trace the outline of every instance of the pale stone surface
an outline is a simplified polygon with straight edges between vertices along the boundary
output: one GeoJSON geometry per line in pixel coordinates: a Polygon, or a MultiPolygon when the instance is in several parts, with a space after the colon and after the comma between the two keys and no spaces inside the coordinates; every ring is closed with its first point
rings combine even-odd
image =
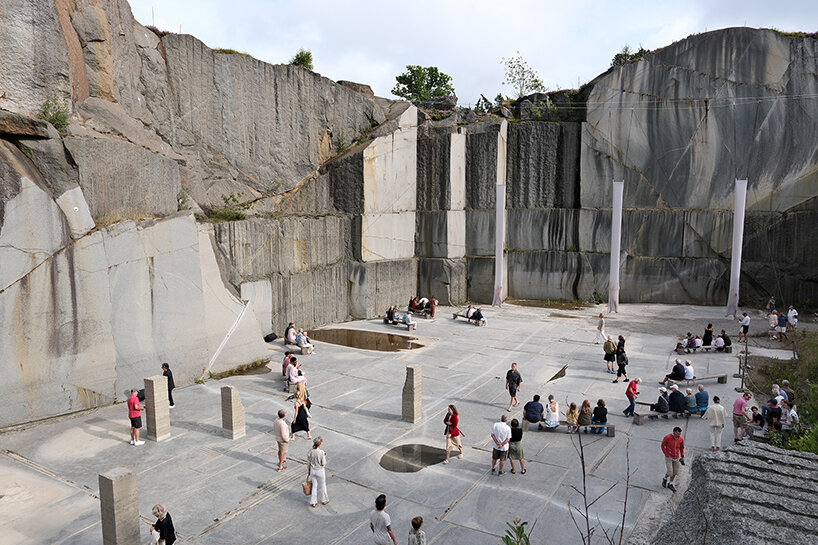
{"type": "Polygon", "coordinates": [[[274,331],[272,327],[273,309],[273,300],[272,287],[268,279],[251,282],[245,282],[241,284],[241,299],[252,303],[257,322],[258,323],[262,333],[266,334],[274,331]]]}
{"type": "Polygon", "coordinates": [[[413,257],[415,246],[414,236],[415,226],[415,212],[403,212],[401,213],[367,214],[362,217],[361,238],[362,249],[361,254],[362,261],[372,261],[393,260],[413,257]]]}
{"type": "Polygon", "coordinates": [[[451,259],[461,258],[465,256],[466,218],[466,214],[464,210],[451,210],[446,213],[446,218],[447,222],[446,229],[446,245],[447,249],[445,257],[451,259]]]}
{"type": "Polygon", "coordinates": [[[451,190],[449,208],[451,210],[462,210],[465,206],[466,162],[466,135],[462,133],[452,133],[450,136],[450,147],[449,178],[451,190]]]}
{"type": "Polygon", "coordinates": [[[416,107],[409,107],[398,119],[399,127],[395,132],[376,138],[365,148],[363,154],[364,214],[393,213],[415,210],[416,206],[416,185],[417,129],[416,125],[417,111],[416,107]]]}
{"type": "Polygon", "coordinates": [[[221,386],[221,403],[222,429],[224,436],[232,440],[240,439],[246,435],[245,420],[245,410],[240,397],[238,389],[234,386],[221,386]]]}
{"type": "MultiPolygon", "coordinates": [[[[19,192],[16,196],[5,202],[3,220],[0,226],[0,290],[6,289],[40,265],[61,248],[68,240],[67,229],[62,213],[49,194],[25,176],[18,178],[19,192]]],[[[20,175],[12,172],[13,177],[20,175]]]]}
{"type": "Polygon", "coordinates": [[[145,400],[145,436],[147,440],[159,442],[169,439],[171,435],[169,402],[167,377],[160,375],[149,377],[144,379],[145,400]]]}
{"type": "Polygon", "coordinates": [[[82,237],[96,226],[91,216],[89,208],[80,186],[66,191],[56,199],[56,202],[64,214],[70,230],[71,237],[75,239],[82,237]]]}
{"type": "Polygon", "coordinates": [[[137,481],[136,472],[123,468],[115,468],[103,474],[99,474],[98,481],[100,500],[102,539],[103,545],[133,545],[141,542],[137,481]]]}
{"type": "Polygon", "coordinates": [[[406,375],[402,393],[402,420],[411,423],[416,423],[422,419],[422,365],[408,365],[406,368],[406,375]]]}

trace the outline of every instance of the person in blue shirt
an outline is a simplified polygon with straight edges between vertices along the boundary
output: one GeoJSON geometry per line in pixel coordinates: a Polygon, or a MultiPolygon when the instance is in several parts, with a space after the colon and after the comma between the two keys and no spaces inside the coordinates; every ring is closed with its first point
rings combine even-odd
{"type": "Polygon", "coordinates": [[[527,402],[524,406],[524,416],[523,429],[527,430],[529,423],[537,423],[540,430],[543,427],[539,423],[543,421],[543,416],[544,408],[540,401],[540,395],[533,395],[533,401],[527,402]]]}
{"type": "Polygon", "coordinates": [[[703,385],[699,383],[697,392],[695,395],[697,405],[697,409],[700,415],[704,414],[708,408],[709,402],[709,393],[705,390],[703,385]]]}

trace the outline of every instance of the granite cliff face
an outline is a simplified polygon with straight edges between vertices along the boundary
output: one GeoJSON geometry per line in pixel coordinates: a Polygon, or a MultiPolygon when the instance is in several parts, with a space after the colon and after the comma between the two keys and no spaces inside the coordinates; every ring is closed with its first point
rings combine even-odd
{"type": "Polygon", "coordinates": [[[6,379],[0,388],[0,427],[111,402],[169,360],[179,383],[271,355],[262,335],[281,331],[290,320],[307,327],[374,315],[419,293],[449,304],[492,300],[494,281],[495,200],[497,184],[504,184],[506,200],[504,296],[523,298],[584,298],[607,287],[610,227],[610,180],[626,180],[621,301],[724,303],[731,242],[733,179],[750,179],[742,285],[743,296],[760,297],[772,293],[786,301],[818,300],[815,256],[808,244],[816,239],[817,148],[816,39],[790,39],[771,31],[729,29],[692,37],[597,77],[576,96],[585,102],[562,121],[536,120],[533,98],[515,108],[524,121],[463,113],[435,122],[410,104],[377,98],[366,85],[331,80],[297,67],[270,65],[245,55],[212,50],[192,36],[156,33],[134,21],[126,0],[9,0],[0,12],[0,324],[0,371],[6,379]],[[71,110],[70,124],[62,133],[35,117],[41,104],[53,93],[71,110]],[[200,218],[235,195],[246,218],[200,218]]]}

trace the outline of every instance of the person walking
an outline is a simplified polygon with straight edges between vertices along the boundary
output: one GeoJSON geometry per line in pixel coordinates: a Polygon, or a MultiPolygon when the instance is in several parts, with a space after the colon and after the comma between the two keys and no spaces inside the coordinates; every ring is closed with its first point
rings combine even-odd
{"type": "Polygon", "coordinates": [[[606,337],[604,329],[605,323],[604,317],[602,313],[600,313],[599,316],[598,324],[597,328],[595,344],[605,343],[606,337]]]}
{"type": "Polygon", "coordinates": [[[392,529],[390,516],[385,512],[386,498],[385,494],[380,494],[375,501],[375,510],[371,512],[370,519],[370,528],[373,533],[373,537],[375,545],[397,545],[396,539],[392,529]]]}
{"type": "Polygon", "coordinates": [[[142,426],[141,413],[146,408],[140,405],[138,397],[138,390],[135,388],[131,388],[131,395],[127,401],[128,414],[131,425],[130,434],[131,439],[129,444],[136,446],[144,445],[144,441],[139,441],[140,430],[142,426]]]}
{"type": "Polygon", "coordinates": [[[503,468],[504,464],[507,457],[509,448],[508,444],[511,438],[511,430],[507,423],[507,416],[503,414],[499,422],[495,423],[492,428],[491,438],[493,442],[492,459],[491,473],[495,473],[495,465],[499,459],[499,469],[498,476],[504,475],[503,468]]]}
{"type": "Polygon", "coordinates": [[[421,530],[423,522],[423,518],[420,516],[416,516],[411,520],[412,530],[409,531],[408,545],[426,545],[426,541],[425,532],[421,530]]]}
{"type": "Polygon", "coordinates": [[[517,370],[517,364],[512,362],[511,367],[506,376],[505,387],[509,393],[511,398],[507,412],[510,412],[513,406],[519,405],[519,401],[517,399],[517,394],[521,389],[522,379],[520,374],[517,370]]]}
{"type": "Polygon", "coordinates": [[[175,529],[171,518],[165,506],[158,504],[152,508],[152,514],[158,519],[151,527],[152,531],[158,532],[159,536],[158,543],[161,545],[172,545],[176,540],[175,529]]]}
{"type": "Polygon", "coordinates": [[[624,380],[628,381],[629,379],[627,375],[626,367],[629,362],[629,360],[625,351],[625,341],[624,337],[620,335],[619,338],[619,343],[616,352],[616,360],[618,368],[617,367],[616,378],[611,382],[618,383],[620,378],[624,376],[624,380]]]}
{"type": "Polygon", "coordinates": [[[161,367],[162,367],[163,371],[163,376],[167,377],[168,396],[169,404],[169,408],[174,408],[175,404],[173,398],[172,392],[175,387],[174,379],[173,378],[173,374],[169,367],[169,363],[163,363],[161,367]]]}
{"type": "Polygon", "coordinates": [[[720,403],[720,398],[714,395],[713,404],[709,406],[703,417],[709,424],[711,443],[710,449],[715,451],[720,450],[723,430],[725,426],[726,412],[724,408],[720,403]]]}
{"type": "Polygon", "coordinates": [[[453,449],[459,451],[458,459],[463,459],[464,455],[461,442],[461,433],[458,427],[459,419],[458,412],[454,404],[450,404],[447,409],[447,413],[444,418],[446,442],[446,455],[443,463],[446,464],[449,462],[450,453],[453,449]]]}
{"type": "Polygon", "coordinates": [[[681,428],[677,426],[673,428],[672,432],[664,437],[661,443],[661,450],[665,458],[666,472],[662,482],[662,486],[668,488],[675,493],[676,491],[676,484],[675,479],[679,472],[681,464],[684,464],[684,441],[681,436],[682,432],[681,428]]]}
{"type": "Polygon", "coordinates": [[[628,399],[629,405],[623,412],[624,416],[634,417],[636,399],[639,394],[638,390],[638,386],[642,381],[641,377],[638,377],[634,380],[630,381],[626,390],[625,394],[627,399],[628,399]]]}
{"type": "Polygon", "coordinates": [[[288,426],[285,420],[286,412],[283,408],[278,411],[278,418],[274,424],[274,435],[275,435],[278,448],[278,459],[279,461],[277,471],[279,472],[286,469],[285,460],[288,449],[290,437],[288,426]]]}
{"type": "Polygon", "coordinates": [[[606,362],[607,372],[610,373],[614,373],[614,362],[616,358],[616,345],[613,340],[612,336],[608,336],[603,346],[604,356],[604,361],[606,362]]]}
{"type": "Polygon", "coordinates": [[[518,460],[520,464],[521,474],[525,474],[524,454],[522,444],[523,431],[517,419],[512,419],[510,427],[511,431],[511,436],[508,445],[509,448],[508,453],[509,462],[511,466],[510,473],[515,474],[514,460],[518,460]]]}
{"type": "Polygon", "coordinates": [[[328,504],[329,500],[327,492],[325,467],[326,469],[326,454],[321,448],[323,441],[322,437],[318,436],[313,441],[313,445],[312,450],[307,454],[308,470],[308,479],[311,479],[313,483],[311,495],[310,499],[310,503],[313,508],[317,507],[319,489],[321,494],[321,501],[322,505],[328,504]]]}
{"type": "Polygon", "coordinates": [[[306,431],[308,439],[312,439],[310,432],[310,428],[308,416],[308,409],[306,405],[307,401],[306,394],[306,390],[300,382],[295,395],[294,406],[294,417],[291,424],[291,432],[290,439],[292,440],[298,431],[306,431]]]}

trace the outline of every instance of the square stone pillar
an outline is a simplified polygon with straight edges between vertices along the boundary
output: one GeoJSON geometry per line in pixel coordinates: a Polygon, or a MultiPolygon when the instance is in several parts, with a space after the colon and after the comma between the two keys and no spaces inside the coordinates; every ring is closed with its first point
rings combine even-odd
{"type": "Polygon", "coordinates": [[[421,388],[422,384],[421,375],[421,365],[410,365],[406,366],[406,377],[402,395],[402,420],[407,422],[414,423],[418,422],[421,418],[422,414],[422,405],[421,388]]]}
{"type": "Polygon", "coordinates": [[[98,480],[99,486],[101,517],[101,523],[103,538],[103,545],[136,545],[141,543],[136,473],[123,468],[114,468],[106,474],[99,474],[98,480]]]}
{"type": "Polygon", "coordinates": [[[238,390],[233,386],[221,386],[221,393],[222,423],[224,436],[231,439],[238,439],[245,436],[246,432],[245,425],[245,411],[240,398],[238,390]]]}
{"type": "Polygon", "coordinates": [[[144,378],[145,396],[146,438],[153,441],[162,441],[170,438],[171,430],[170,431],[169,404],[167,382],[167,377],[160,375],[144,378]]]}

